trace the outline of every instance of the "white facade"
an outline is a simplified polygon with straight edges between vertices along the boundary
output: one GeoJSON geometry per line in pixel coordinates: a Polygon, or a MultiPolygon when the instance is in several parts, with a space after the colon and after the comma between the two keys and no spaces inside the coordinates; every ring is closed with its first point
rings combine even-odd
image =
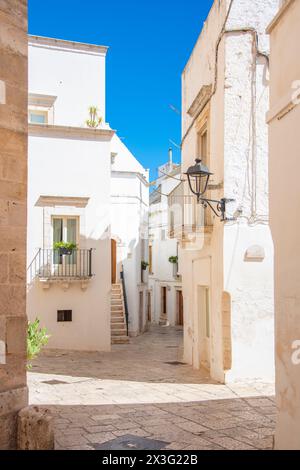
{"type": "MultiPolygon", "coordinates": [[[[112,277],[111,238],[116,237],[122,245],[128,243],[128,228],[119,223],[118,207],[113,203],[115,194],[124,196],[122,213],[132,217],[131,227],[134,232],[137,245],[141,217],[138,209],[132,215],[131,196],[140,193],[140,187],[133,177],[135,187],[128,185],[127,171],[132,175],[135,171],[141,173],[145,211],[147,213],[147,174],[118,138],[105,121],[105,65],[106,47],[90,45],[37,37],[29,37],[29,121],[28,202],[28,317],[32,320],[39,317],[51,336],[48,347],[58,349],[101,351],[111,350],[110,302],[112,277]],[[76,244],[78,251],[70,257],[59,256],[52,248],[56,241],[72,242],[76,244]],[[102,119],[100,126],[94,129],[86,126],[89,106],[96,106],[102,119]],[[117,176],[115,169],[122,171],[117,176]]],[[[135,280],[128,282],[128,298],[132,315],[138,315],[137,310],[132,307],[132,298],[137,296],[137,281],[130,273],[138,271],[137,264],[141,260],[135,259],[126,270],[127,277],[135,280]]],[[[131,323],[136,324],[135,318],[131,318],[131,323]]]]}
{"type": "Polygon", "coordinates": [[[169,162],[159,168],[158,173],[159,178],[155,181],[155,188],[150,197],[149,225],[150,255],[150,265],[149,282],[151,309],[151,319],[152,323],[160,324],[165,324],[173,326],[178,325],[183,325],[183,313],[181,310],[181,297],[182,292],[181,279],[178,270],[178,263],[170,263],[169,257],[178,257],[178,245],[177,240],[169,238],[168,233],[169,221],[168,198],[169,193],[180,184],[180,167],[169,162]]]}
{"type": "Polygon", "coordinates": [[[148,260],[148,222],[149,200],[149,174],[136,159],[116,135],[112,141],[113,157],[113,163],[111,169],[111,236],[117,243],[117,282],[119,282],[122,268],[124,272],[129,314],[129,336],[135,336],[143,332],[147,329],[148,289],[148,278],[145,272],[141,277],[141,263],[148,260]]]}
{"type": "MultiPolygon", "coordinates": [[[[179,237],[181,244],[179,260],[183,283],[184,307],[185,312],[184,341],[185,360],[198,368],[203,366],[210,370],[211,376],[221,382],[252,378],[272,380],[274,376],[273,245],[269,227],[268,188],[268,138],[265,117],[268,106],[268,64],[269,42],[265,31],[278,6],[278,0],[251,1],[239,0],[227,1],[215,1],[182,76],[183,109],[182,134],[182,160],[183,172],[194,163],[195,157],[201,157],[214,175],[206,197],[217,200],[224,197],[234,199],[233,203],[227,206],[227,216],[237,219],[224,223],[208,208],[204,219],[202,206],[196,206],[196,199],[189,191],[187,183],[173,192],[169,203],[179,202],[181,197],[187,207],[183,208],[182,232],[179,237]]],[[[178,232],[178,211],[175,210],[173,232],[178,232]]]]}

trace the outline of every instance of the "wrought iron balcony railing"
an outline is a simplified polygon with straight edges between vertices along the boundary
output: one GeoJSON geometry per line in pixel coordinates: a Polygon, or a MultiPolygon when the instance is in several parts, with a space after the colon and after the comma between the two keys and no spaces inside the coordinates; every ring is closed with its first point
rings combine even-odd
{"type": "Polygon", "coordinates": [[[39,250],[29,267],[30,279],[37,277],[41,279],[52,280],[68,279],[79,280],[88,279],[93,277],[92,270],[92,249],[79,249],[73,250],[71,254],[63,254],[60,249],[39,249],[39,250]]]}
{"type": "Polygon", "coordinates": [[[206,219],[206,214],[202,204],[198,204],[195,196],[185,195],[185,190],[183,182],[175,188],[168,196],[169,224],[169,237],[175,239],[184,241],[192,240],[197,234],[210,233],[213,229],[206,219]]]}

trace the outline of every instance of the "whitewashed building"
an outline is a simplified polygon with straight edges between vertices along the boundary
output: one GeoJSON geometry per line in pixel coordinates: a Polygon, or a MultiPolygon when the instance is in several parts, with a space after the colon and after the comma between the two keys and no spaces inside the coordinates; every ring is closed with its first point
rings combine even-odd
{"type": "Polygon", "coordinates": [[[278,8],[279,0],[216,0],[213,5],[182,76],[182,174],[186,172],[196,158],[201,158],[213,174],[205,196],[211,199],[218,200],[225,197],[235,201],[227,206],[227,217],[235,219],[223,223],[209,207],[205,210],[190,191],[187,182],[175,189],[169,198],[170,207],[174,207],[170,231],[180,242],[179,262],[182,276],[185,318],[184,327],[184,348],[185,360],[196,368],[205,367],[210,371],[212,377],[221,382],[252,378],[272,380],[274,376],[274,330],[273,245],[269,225],[268,182],[268,132],[265,115],[268,109],[268,69],[269,39],[265,30],[278,8]]]}
{"type": "Polygon", "coordinates": [[[124,282],[127,297],[129,321],[129,336],[136,336],[142,333],[148,328],[148,272],[141,269],[142,261],[148,262],[148,223],[149,201],[149,171],[144,169],[119,138],[115,136],[112,143],[111,190],[111,212],[112,266],[112,283],[121,283],[121,272],[123,272],[124,282]]]}
{"type": "Polygon", "coordinates": [[[168,195],[180,184],[181,172],[180,165],[177,165],[172,162],[172,150],[170,150],[170,157],[167,163],[159,167],[157,180],[152,183],[153,190],[150,196],[149,223],[149,319],[152,323],[173,326],[183,326],[183,303],[181,277],[179,273],[178,258],[178,244],[177,240],[169,238],[168,232],[169,224],[168,195]]]}
{"type": "Polygon", "coordinates": [[[39,318],[50,334],[49,348],[97,351],[110,349],[112,335],[114,342],[127,342],[126,310],[128,311],[130,324],[134,332],[142,331],[146,323],[143,316],[140,322],[143,328],[137,330],[135,317],[140,313],[146,316],[146,307],[142,306],[138,312],[139,290],[143,291],[144,285],[138,286],[137,278],[132,273],[140,270],[140,258],[136,257],[125,268],[125,277],[129,278],[126,303],[119,280],[120,261],[126,256],[113,258],[113,239],[121,246],[130,244],[133,253],[140,242],[141,210],[132,211],[131,196],[140,197],[141,191],[140,182],[143,187],[144,212],[147,213],[148,196],[146,191],[148,174],[137,162],[106,122],[105,107],[105,75],[106,47],[32,36],[29,39],[29,146],[28,169],[28,285],[27,310],[29,319],[39,318]],[[124,195],[122,210],[131,220],[131,230],[134,235],[128,233],[128,227],[116,224],[118,209],[113,203],[115,195],[124,195]],[[94,124],[87,125],[90,105],[98,110],[94,124]],[[119,169],[128,171],[135,184],[128,185],[128,175],[116,173],[119,169]],[[71,254],[63,254],[68,242],[72,244],[71,254]]]}

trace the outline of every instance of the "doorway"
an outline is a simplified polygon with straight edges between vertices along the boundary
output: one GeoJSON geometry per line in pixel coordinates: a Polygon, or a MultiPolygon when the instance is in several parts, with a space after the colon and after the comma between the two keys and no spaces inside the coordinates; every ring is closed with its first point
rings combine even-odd
{"type": "Polygon", "coordinates": [[[117,244],[116,240],[112,239],[111,240],[111,280],[112,284],[116,284],[117,282],[117,244]]]}
{"type": "Polygon", "coordinates": [[[142,291],[140,291],[139,294],[139,330],[141,334],[143,332],[144,324],[143,315],[144,317],[144,296],[142,291]]]}
{"type": "Polygon", "coordinates": [[[151,292],[148,292],[147,310],[148,316],[148,321],[150,324],[152,320],[151,307],[152,309],[151,302],[151,292]]]}
{"type": "Polygon", "coordinates": [[[177,292],[177,325],[180,326],[184,326],[184,320],[183,301],[183,295],[181,290],[180,290],[178,291],[177,292]]]}
{"type": "Polygon", "coordinates": [[[205,286],[198,286],[198,303],[199,339],[199,352],[200,356],[199,359],[199,363],[208,370],[210,370],[210,320],[210,291],[209,287],[205,286]]]}
{"type": "Polygon", "coordinates": [[[162,308],[161,313],[163,316],[167,316],[167,287],[162,287],[161,290],[161,306],[162,308]]]}

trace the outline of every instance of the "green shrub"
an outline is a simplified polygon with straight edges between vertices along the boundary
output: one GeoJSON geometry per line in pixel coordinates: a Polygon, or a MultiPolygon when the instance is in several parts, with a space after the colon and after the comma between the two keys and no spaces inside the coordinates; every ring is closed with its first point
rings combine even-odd
{"type": "Polygon", "coordinates": [[[58,249],[63,248],[69,250],[73,250],[77,249],[77,245],[74,243],[66,242],[62,242],[62,241],[60,242],[56,242],[53,246],[54,249],[58,249]]]}
{"type": "Polygon", "coordinates": [[[142,260],[141,265],[142,270],[147,270],[147,268],[149,265],[149,263],[145,261],[143,261],[142,260]]]}
{"type": "Polygon", "coordinates": [[[169,258],[169,262],[173,264],[177,264],[178,262],[178,256],[172,256],[169,258]]]}
{"type": "Polygon", "coordinates": [[[33,322],[28,322],[27,339],[27,352],[28,368],[30,369],[32,366],[30,361],[37,357],[41,350],[48,342],[50,337],[47,333],[46,328],[40,328],[40,321],[41,320],[37,319],[33,322]]]}

